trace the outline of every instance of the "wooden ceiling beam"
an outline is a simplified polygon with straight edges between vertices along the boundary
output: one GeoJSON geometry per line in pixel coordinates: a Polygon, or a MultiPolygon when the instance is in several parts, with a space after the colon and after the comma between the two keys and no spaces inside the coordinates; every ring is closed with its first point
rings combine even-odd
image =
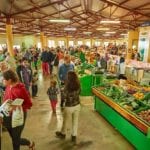
{"type": "MultiPolygon", "coordinates": [[[[76,14],[69,19],[73,19],[73,21],[70,23],[70,25],[74,23],[78,23],[79,25],[83,26],[83,24],[80,23],[79,21],[75,21],[73,18],[73,17],[76,17],[78,16],[85,13],[76,14]]],[[[81,5],[77,5],[77,6],[71,7],[69,9],[73,9],[81,6],[81,5]]],[[[44,28],[50,25],[48,22],[46,25],[42,26],[44,28]]],[[[62,10],[60,12],[64,12],[68,10],[68,8],[65,9],[64,10],[62,10]]],[[[53,13],[53,14],[51,14],[51,16],[56,14],[53,13]]],[[[45,19],[47,16],[45,16],[45,19]]],[[[57,14],[57,13],[56,13],[57,14]]],[[[43,18],[42,18],[43,19],[43,18]]]]}
{"type": "MultiPolygon", "coordinates": [[[[128,13],[124,15],[119,17],[119,19],[121,19],[128,16],[130,15],[128,14],[133,15],[131,14],[135,12],[129,11],[128,13]]],[[[146,3],[135,8],[134,9],[136,10],[145,6],[149,5],[150,3],[149,1],[148,3],[146,3]]],[[[149,14],[145,14],[147,15],[145,16],[149,18],[150,16],[149,14]]],[[[143,16],[143,15],[142,14],[142,16],[143,16]]],[[[115,17],[115,19],[116,19],[116,18],[115,17]]]]}
{"type": "Polygon", "coordinates": [[[84,5],[85,11],[88,11],[88,6],[87,8],[88,3],[87,5],[88,1],[89,0],[82,0],[84,1],[84,5]]]}
{"type": "Polygon", "coordinates": [[[16,15],[17,15],[29,12],[36,11],[34,10],[38,9],[50,6],[56,4],[60,3],[61,1],[61,3],[65,1],[68,1],[66,0],[57,0],[59,1],[50,2],[50,0],[48,4],[40,5],[42,6],[33,7],[29,9],[21,11],[16,13],[10,14],[11,16],[12,17],[16,15]]]}
{"type": "MultiPolygon", "coordinates": [[[[134,13],[142,15],[148,17],[150,17],[150,15],[144,14],[138,11],[136,11],[136,8],[132,9],[126,7],[116,3],[117,2],[114,2],[106,0],[98,0],[104,2],[105,3],[109,3],[107,4],[113,5],[126,10],[134,13]]],[[[145,4],[144,3],[144,5],[145,5],[145,4]]]]}
{"type": "MultiPolygon", "coordinates": [[[[62,5],[68,10],[70,10],[73,15],[76,15],[76,17],[80,17],[81,19],[86,20],[82,17],[80,16],[82,15],[79,15],[75,12],[74,12],[70,6],[66,6],[65,4],[62,5]]],[[[84,13],[83,12],[83,14],[84,14],[84,13]]],[[[72,17],[71,16],[71,18],[72,18],[72,17]]]]}
{"type": "Polygon", "coordinates": [[[111,12],[110,17],[111,18],[113,14],[117,11],[118,7],[116,5],[116,8],[111,12]]]}
{"type": "Polygon", "coordinates": [[[108,3],[107,6],[104,7],[96,12],[94,13],[96,14],[100,13],[104,10],[109,7],[108,3]]]}
{"type": "MultiPolygon", "coordinates": [[[[39,18],[41,19],[51,16],[58,14],[58,12],[56,12],[51,14],[41,17],[43,18],[39,18]]],[[[81,6],[80,4],[72,7],[70,8],[72,9],[77,8],[81,6]]],[[[59,13],[61,13],[67,11],[69,9],[63,9],[65,10],[60,10],[59,13]]]]}
{"type": "Polygon", "coordinates": [[[118,4],[121,5],[126,3],[131,0],[126,0],[118,4]]]}
{"type": "Polygon", "coordinates": [[[149,8],[139,8],[137,9],[141,11],[142,10],[150,10],[150,6],[149,8]]]}
{"type": "Polygon", "coordinates": [[[15,0],[8,0],[10,1],[10,5],[9,14],[7,15],[10,15],[12,11],[15,0]]]}
{"type": "MultiPolygon", "coordinates": [[[[97,16],[108,19],[109,18],[100,14],[98,15],[93,13],[93,14],[93,15],[97,16]]],[[[131,24],[123,22],[123,23],[120,24],[123,25],[121,24],[130,25],[132,27],[130,28],[135,28],[135,26],[131,24]]],[[[101,26],[99,25],[101,24],[97,25],[97,27],[101,26]]],[[[92,12],[90,12],[91,14],[92,14],[92,12]]]]}
{"type": "Polygon", "coordinates": [[[137,9],[150,5],[150,2],[146,2],[148,3],[144,3],[144,4],[139,6],[133,9],[137,9]]]}
{"type": "MultiPolygon", "coordinates": [[[[35,19],[38,19],[43,20],[45,18],[58,14],[58,12],[56,12],[48,15],[46,15],[41,18],[36,18],[34,19],[27,22],[29,23],[33,23],[31,22],[35,21],[35,19]]],[[[78,5],[71,7],[71,9],[77,8],[81,6],[82,5],[78,5]]],[[[69,9],[65,9],[63,10],[58,11],[61,13],[67,11],[69,9]]],[[[48,22],[48,24],[46,26],[50,24],[48,22]]]]}

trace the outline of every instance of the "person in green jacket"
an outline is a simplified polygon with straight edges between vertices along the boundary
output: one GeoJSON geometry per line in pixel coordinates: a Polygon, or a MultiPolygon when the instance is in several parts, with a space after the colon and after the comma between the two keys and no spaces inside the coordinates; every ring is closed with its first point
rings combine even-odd
{"type": "Polygon", "coordinates": [[[85,55],[83,51],[83,48],[81,48],[80,51],[80,55],[79,56],[82,64],[83,63],[85,62],[85,55]]]}

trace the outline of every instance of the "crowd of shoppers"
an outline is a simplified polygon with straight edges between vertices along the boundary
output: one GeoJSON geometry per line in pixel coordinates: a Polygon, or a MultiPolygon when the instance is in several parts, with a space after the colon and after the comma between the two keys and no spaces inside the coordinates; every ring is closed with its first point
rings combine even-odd
{"type": "MultiPolygon", "coordinates": [[[[58,94],[62,93],[61,94],[61,107],[64,107],[63,112],[63,122],[61,130],[56,132],[56,137],[63,139],[66,137],[67,132],[66,132],[68,125],[70,125],[69,119],[72,119],[71,141],[76,145],[77,139],[78,121],[80,109],[80,102],[79,97],[81,89],[79,80],[77,75],[75,72],[75,66],[74,57],[70,56],[76,54],[79,56],[80,62],[84,63],[88,61],[85,55],[85,51],[84,47],[77,49],[72,48],[65,51],[61,50],[59,47],[55,49],[46,47],[40,52],[34,48],[30,48],[24,52],[16,52],[14,58],[10,59],[11,55],[6,55],[0,56],[3,62],[0,63],[0,77],[3,77],[3,84],[0,80],[0,87],[2,87],[4,91],[4,95],[3,100],[4,102],[9,99],[14,100],[17,98],[20,98],[24,100],[22,105],[24,120],[23,124],[21,126],[14,128],[11,126],[11,122],[12,116],[4,117],[3,122],[7,129],[12,139],[13,145],[14,150],[19,150],[21,145],[27,145],[30,149],[34,149],[35,143],[26,139],[21,138],[21,134],[23,130],[26,121],[27,115],[27,110],[32,107],[31,96],[35,99],[38,94],[38,75],[40,67],[39,63],[41,60],[41,65],[42,73],[44,78],[49,77],[50,79],[50,85],[47,92],[52,110],[56,115],[56,105],[58,105],[58,94]],[[17,62],[13,66],[11,71],[10,66],[13,62],[17,62]],[[2,63],[6,62],[6,66],[2,63]],[[60,87],[57,86],[60,82],[60,87]]],[[[103,55],[96,53],[95,57],[96,63],[96,67],[104,69],[104,71],[115,72],[115,65],[119,65],[119,71],[120,77],[125,75],[125,59],[123,53],[119,58],[119,60],[115,59],[115,57],[111,57],[107,52],[103,55]]],[[[117,51],[116,47],[112,47],[113,51],[112,53],[117,51]]],[[[15,110],[17,106],[13,106],[11,111],[15,110]]],[[[133,56],[137,58],[137,55],[133,56]]]]}

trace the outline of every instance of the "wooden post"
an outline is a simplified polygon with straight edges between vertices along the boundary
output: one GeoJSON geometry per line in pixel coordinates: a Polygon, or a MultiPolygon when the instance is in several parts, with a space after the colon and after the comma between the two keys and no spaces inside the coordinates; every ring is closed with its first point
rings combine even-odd
{"type": "Polygon", "coordinates": [[[41,48],[42,51],[44,47],[45,46],[44,43],[44,33],[42,32],[41,31],[40,36],[41,48]]]}
{"type": "Polygon", "coordinates": [[[10,55],[10,56],[14,56],[13,45],[13,39],[12,26],[10,23],[10,19],[11,18],[7,19],[6,29],[6,33],[7,45],[8,51],[10,55]]]}
{"type": "Polygon", "coordinates": [[[138,44],[139,36],[139,32],[137,31],[129,31],[128,34],[128,46],[127,55],[127,59],[131,59],[132,52],[133,46],[134,44],[136,47],[137,50],[138,48],[138,44]]]}

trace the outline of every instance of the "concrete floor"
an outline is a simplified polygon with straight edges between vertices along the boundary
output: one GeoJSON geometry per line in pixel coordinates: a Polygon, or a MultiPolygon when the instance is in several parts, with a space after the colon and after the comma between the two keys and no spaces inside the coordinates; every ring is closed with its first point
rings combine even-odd
{"type": "MultiPolygon", "coordinates": [[[[32,109],[28,112],[28,116],[25,128],[22,137],[27,137],[30,139],[35,141],[36,145],[36,150],[100,150],[98,149],[107,150],[134,150],[133,146],[127,142],[125,138],[119,134],[119,132],[114,129],[106,120],[93,110],[93,101],[92,97],[81,97],[81,101],[82,105],[79,121],[78,138],[77,145],[73,146],[70,141],[70,130],[68,130],[67,136],[65,140],[60,140],[55,137],[55,131],[60,129],[62,121],[62,115],[59,107],[57,105],[57,116],[52,114],[49,102],[48,96],[46,95],[46,91],[49,85],[49,77],[44,79],[40,73],[39,80],[39,89],[38,98],[33,99],[33,105],[32,109]]],[[[11,141],[9,136],[7,132],[3,132],[2,137],[2,150],[12,150],[11,141]]],[[[28,147],[21,147],[21,150],[28,150],[28,147]]]]}

